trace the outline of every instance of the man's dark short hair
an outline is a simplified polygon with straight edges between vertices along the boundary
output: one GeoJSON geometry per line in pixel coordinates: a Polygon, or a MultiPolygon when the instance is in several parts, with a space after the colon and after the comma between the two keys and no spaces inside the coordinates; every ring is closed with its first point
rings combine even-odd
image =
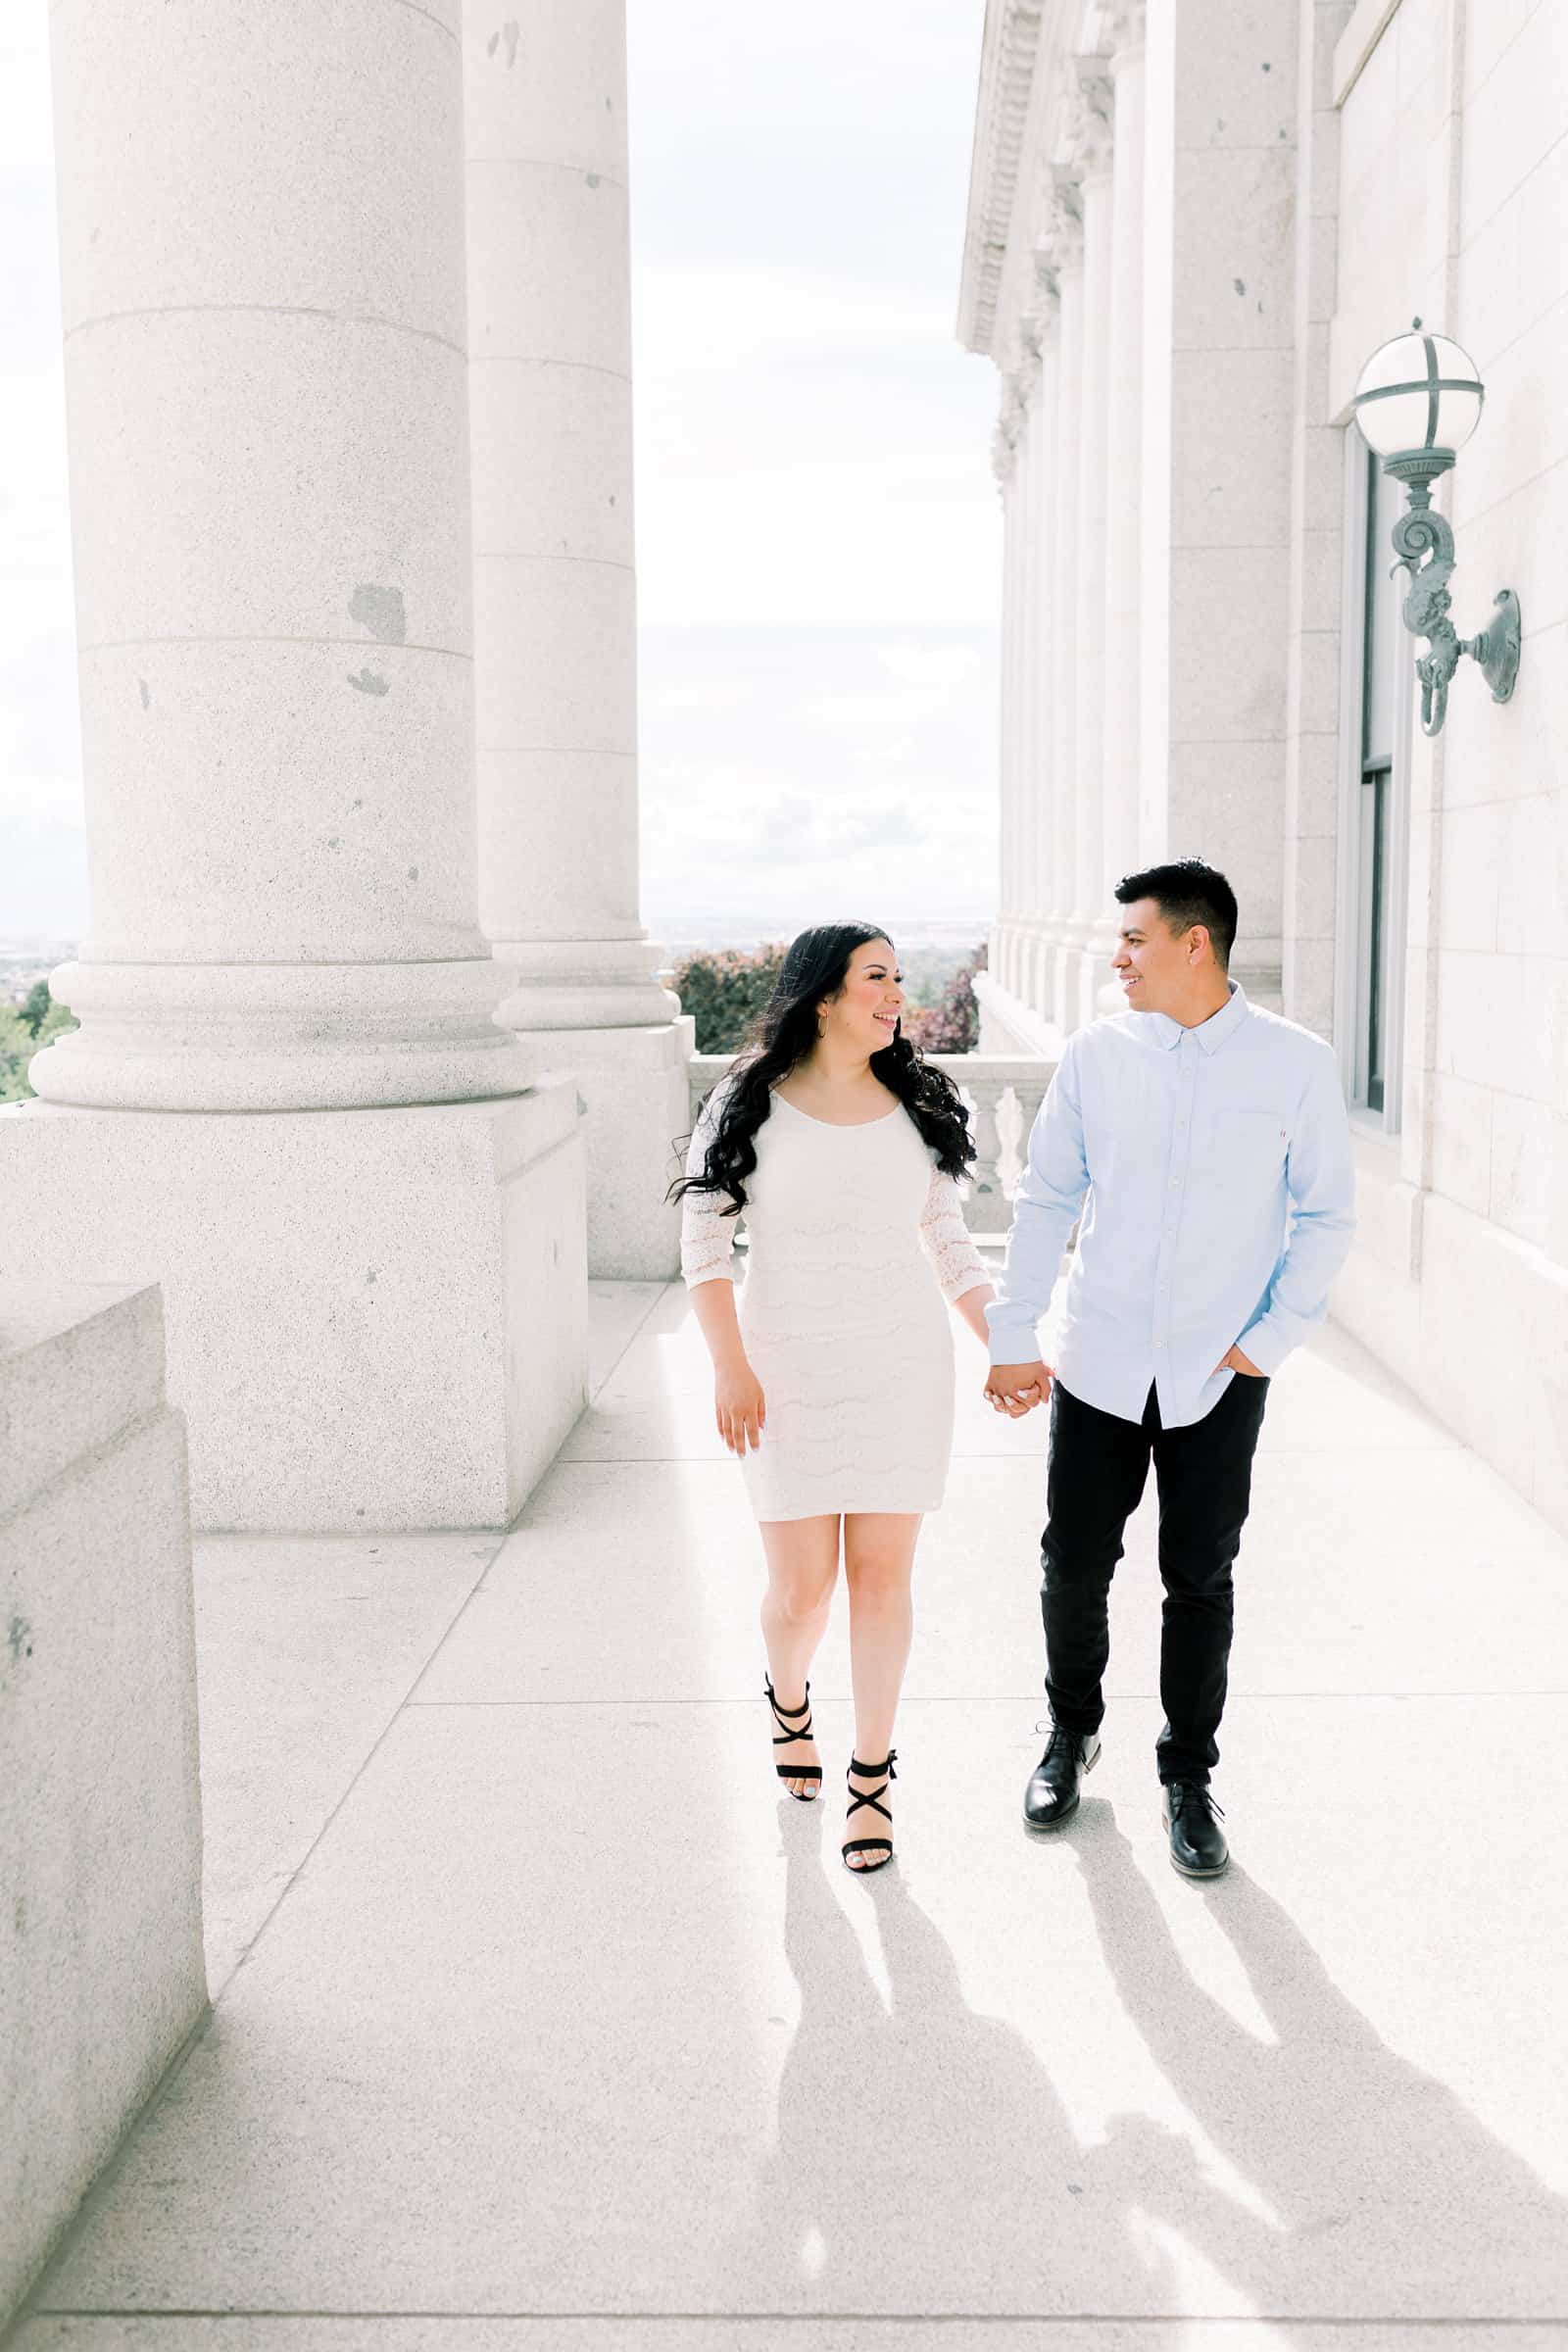
{"type": "Polygon", "coordinates": [[[1238,908],[1235,894],[1224,874],[1199,859],[1187,858],[1156,865],[1122,878],[1113,892],[1117,903],[1126,906],[1147,898],[1154,899],[1167,925],[1177,935],[1200,923],[1207,929],[1220,967],[1227,969],[1238,927],[1238,908]]]}

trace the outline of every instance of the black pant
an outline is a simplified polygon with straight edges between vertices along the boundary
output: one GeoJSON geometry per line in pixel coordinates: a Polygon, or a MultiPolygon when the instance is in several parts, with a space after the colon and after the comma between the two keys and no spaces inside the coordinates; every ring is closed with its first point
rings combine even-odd
{"type": "Polygon", "coordinates": [[[1124,1420],[1073,1397],[1057,1380],[1053,1393],[1047,1524],[1042,1540],[1042,1604],[1048,1658],[1047,1690],[1054,1721],[1083,1736],[1098,1731],[1104,1713],[1102,1683],[1108,1655],[1107,1596],[1127,1519],[1141,1500],[1152,1455],[1159,1501],[1158,1560],[1164,1590],[1160,1690],[1166,1721],[1155,1747],[1160,1780],[1207,1780],[1219,1754],[1215,1738],[1224,1707],[1233,1617],[1232,1570],[1250,1504],[1251,1465],[1266,1403],[1268,1380],[1237,1374],[1207,1415],[1195,1425],[1164,1431],[1152,1387],[1141,1424],[1124,1420]]]}

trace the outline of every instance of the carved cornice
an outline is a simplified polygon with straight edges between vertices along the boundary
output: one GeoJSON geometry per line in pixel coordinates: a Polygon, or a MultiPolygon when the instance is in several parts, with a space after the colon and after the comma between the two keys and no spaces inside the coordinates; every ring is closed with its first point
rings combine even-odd
{"type": "Polygon", "coordinates": [[[1035,69],[1043,0],[987,0],[958,318],[959,341],[971,351],[992,353],[1000,288],[1013,212],[1022,145],[1035,69]]]}

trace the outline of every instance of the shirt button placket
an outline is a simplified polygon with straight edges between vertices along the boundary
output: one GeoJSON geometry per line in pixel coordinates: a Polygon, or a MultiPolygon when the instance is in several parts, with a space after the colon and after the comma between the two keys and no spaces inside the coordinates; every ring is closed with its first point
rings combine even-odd
{"type": "MultiPolygon", "coordinates": [[[[1179,1069],[1177,1107],[1172,1146],[1173,1172],[1169,1178],[1169,1191],[1181,1195],[1191,1149],[1192,1110],[1196,1088],[1198,1041],[1190,1031],[1178,1042],[1179,1069]]],[[[1158,1254],[1154,1310],[1154,1347],[1159,1370],[1168,1369],[1168,1310],[1178,1227],[1173,1220],[1164,1226],[1158,1254]]],[[[1171,1203],[1171,1214],[1174,1219],[1178,1203],[1171,1203]]]]}

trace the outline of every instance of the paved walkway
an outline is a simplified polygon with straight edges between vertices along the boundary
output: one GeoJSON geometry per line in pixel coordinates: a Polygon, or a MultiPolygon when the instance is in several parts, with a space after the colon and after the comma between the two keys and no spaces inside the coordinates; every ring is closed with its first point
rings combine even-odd
{"type": "MultiPolygon", "coordinates": [[[[199,1564],[213,2017],[45,2279],[22,2352],[1122,2352],[1568,2345],[1568,1547],[1345,1340],[1332,1334],[1275,1384],[1241,1577],[1240,1629],[1220,1777],[1237,1862],[1223,1884],[1196,1888],[1167,1866],[1152,1766],[1157,1594],[1145,1515],[1119,1579],[1105,1756],[1071,1833],[1034,1844],[1017,1819],[1040,1708],[1034,1556],[1045,1421],[1001,1425],[979,1406],[974,1349],[948,1505],[922,1547],[917,1643],[900,1728],[899,1868],[858,1884],[838,1864],[839,1804],[801,1809],[774,1796],[760,1682],[756,1544],[735,1470],[710,1433],[706,1363],[679,1290],[621,1285],[599,1294],[597,1402],[512,1536],[208,1542],[199,1564]]],[[[842,1621],[815,1677],[830,1787],[850,1747],[842,1621]]]]}

